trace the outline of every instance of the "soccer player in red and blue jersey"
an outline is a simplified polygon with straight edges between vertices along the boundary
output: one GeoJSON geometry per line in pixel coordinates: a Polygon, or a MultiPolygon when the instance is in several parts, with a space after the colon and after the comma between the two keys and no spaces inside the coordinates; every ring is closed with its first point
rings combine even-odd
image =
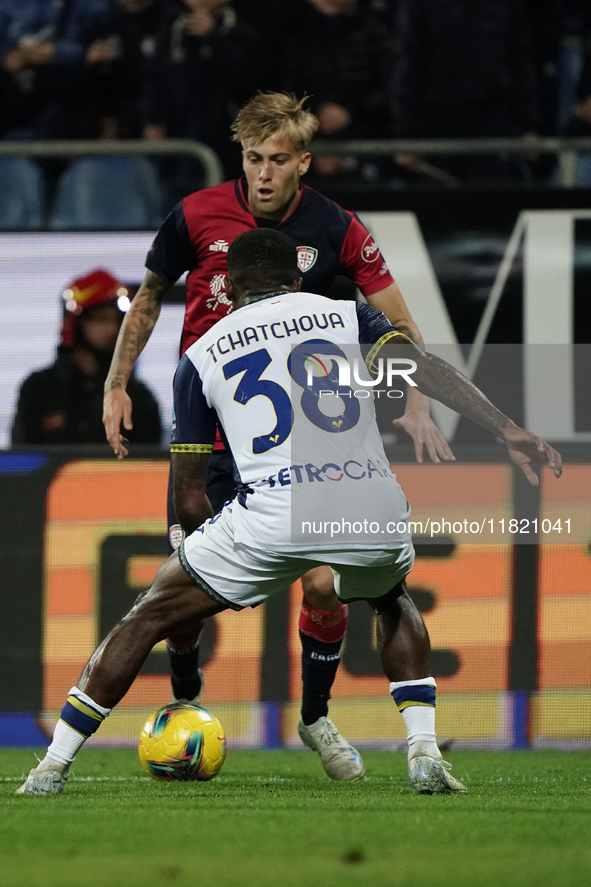
{"type": "MultiPolygon", "coordinates": [[[[243,179],[198,191],[183,199],[164,221],[146,258],[147,272],[123,325],[105,388],[104,421],[108,439],[119,459],[127,455],[126,439],[120,430],[132,428],[132,404],[125,390],[131,372],[157,321],[164,295],[185,271],[187,275],[187,304],[181,340],[181,355],[232,308],[224,289],[227,248],[240,233],[260,227],[275,227],[295,241],[304,291],[325,295],[338,273],[351,279],[373,307],[420,346],[424,342],[373,238],[357,216],[300,183],[312,160],[307,147],[319,124],[301,101],[285,94],[271,93],[256,95],[240,110],[234,125],[234,139],[243,145],[243,179]]],[[[332,575],[328,567],[312,570],[302,578],[304,597],[299,626],[302,645],[303,704],[299,732],[303,742],[318,751],[328,776],[341,781],[360,777],[363,765],[351,759],[350,747],[328,718],[328,702],[339,662],[341,645],[346,629],[347,609],[334,595],[332,575]]],[[[431,674],[429,638],[423,621],[406,593],[398,598],[398,620],[394,641],[398,654],[397,681],[406,688],[405,707],[413,704],[413,686],[431,674]]],[[[168,639],[174,699],[200,699],[203,678],[197,663],[200,626],[168,639]]],[[[414,390],[409,393],[405,415],[396,422],[413,437],[418,461],[422,461],[425,445],[433,462],[454,458],[430,417],[428,399],[414,390]]],[[[212,461],[208,494],[215,511],[236,494],[231,457],[219,439],[212,461]]],[[[169,519],[171,545],[179,545],[183,531],[172,514],[169,519]]]]}

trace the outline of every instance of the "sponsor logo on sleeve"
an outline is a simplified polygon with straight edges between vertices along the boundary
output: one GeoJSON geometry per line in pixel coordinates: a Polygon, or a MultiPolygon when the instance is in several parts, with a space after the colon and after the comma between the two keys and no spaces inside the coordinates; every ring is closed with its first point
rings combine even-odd
{"type": "Polygon", "coordinates": [[[209,249],[210,251],[227,253],[229,248],[229,243],[222,239],[220,239],[209,245],[209,249]]]}
{"type": "Polygon", "coordinates": [[[303,273],[310,269],[316,262],[318,255],[318,251],[316,248],[308,246],[297,246],[297,261],[298,267],[303,273]]]}
{"type": "Polygon", "coordinates": [[[376,261],[380,255],[378,247],[371,234],[368,234],[361,247],[361,258],[367,263],[372,263],[376,261]]]}

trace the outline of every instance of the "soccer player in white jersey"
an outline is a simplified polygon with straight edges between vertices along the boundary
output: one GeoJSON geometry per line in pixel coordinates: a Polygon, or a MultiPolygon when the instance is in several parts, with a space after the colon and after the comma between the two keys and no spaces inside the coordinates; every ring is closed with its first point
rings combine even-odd
{"type": "Polygon", "coordinates": [[[283,591],[313,565],[330,564],[340,600],[366,599],[376,610],[381,661],[393,697],[406,723],[409,745],[408,776],[414,793],[464,793],[466,787],[451,775],[437,745],[435,731],[435,682],[430,674],[406,682],[392,679],[401,669],[395,644],[398,600],[415,557],[406,522],[411,510],[384,454],[375,419],[372,397],[358,398],[336,377],[336,366],[374,367],[382,348],[390,346],[408,367],[417,364],[412,379],[426,395],[436,398],[504,440],[510,456],[533,484],[539,481],[530,463],[545,461],[559,478],[562,470],[561,456],[540,438],[520,428],[495,408],[477,388],[449,364],[424,352],[369,305],[333,301],[299,291],[296,247],[284,234],[272,229],[255,229],[239,235],[228,250],[228,294],[237,309],[192,345],[182,359],[174,381],[175,415],[171,446],[176,511],[188,537],[161,567],[153,583],[95,651],[64,705],[45,759],[33,770],[16,794],[37,795],[61,793],[77,751],[128,690],[153,646],[173,631],[229,608],[237,610],[256,605],[283,591]],[[242,490],[215,518],[205,492],[208,460],[215,441],[216,421],[223,427],[241,476],[242,490]],[[342,515],[343,533],[305,536],[303,524],[342,515]],[[347,521],[367,523],[367,533],[347,535],[347,521]],[[370,346],[364,362],[361,345],[370,346]]]}

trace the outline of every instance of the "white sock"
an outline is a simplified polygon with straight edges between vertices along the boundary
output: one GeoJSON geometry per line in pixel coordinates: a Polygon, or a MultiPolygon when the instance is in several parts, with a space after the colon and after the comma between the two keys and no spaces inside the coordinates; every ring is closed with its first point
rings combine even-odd
{"type": "Polygon", "coordinates": [[[411,687],[416,687],[423,686],[432,687],[436,690],[437,686],[435,679],[430,676],[422,679],[407,680],[396,682],[390,682],[389,687],[389,691],[392,696],[397,688],[411,687]]]}
{"type": "MultiPolygon", "coordinates": [[[[48,748],[46,757],[40,765],[40,769],[45,769],[53,763],[69,766],[88,737],[72,727],[60,718],[55,726],[52,742],[48,748]]],[[[81,702],[89,706],[105,718],[112,710],[99,705],[90,697],[74,686],[69,693],[69,697],[75,696],[81,702]]],[[[62,713],[65,718],[67,708],[63,708],[62,713]]]]}
{"type": "Polygon", "coordinates": [[[419,755],[428,755],[437,759],[442,757],[437,744],[435,729],[435,708],[430,706],[422,706],[418,705],[405,708],[401,713],[407,729],[408,745],[408,761],[419,755]]]}
{"type": "Polygon", "coordinates": [[[42,763],[47,762],[57,762],[64,765],[68,765],[73,762],[77,753],[84,743],[87,737],[83,736],[61,720],[58,720],[54,732],[52,742],[48,748],[46,757],[42,763]]]}

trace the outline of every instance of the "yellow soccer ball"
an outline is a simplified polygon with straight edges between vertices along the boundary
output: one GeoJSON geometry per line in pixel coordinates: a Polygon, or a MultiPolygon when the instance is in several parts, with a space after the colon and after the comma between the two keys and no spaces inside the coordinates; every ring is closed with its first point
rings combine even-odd
{"type": "Polygon", "coordinates": [[[158,781],[205,781],[213,779],[222,767],[226,754],[226,742],[223,728],[217,718],[199,706],[185,703],[170,703],[152,714],[141,731],[138,750],[142,766],[151,777],[158,781]]]}

